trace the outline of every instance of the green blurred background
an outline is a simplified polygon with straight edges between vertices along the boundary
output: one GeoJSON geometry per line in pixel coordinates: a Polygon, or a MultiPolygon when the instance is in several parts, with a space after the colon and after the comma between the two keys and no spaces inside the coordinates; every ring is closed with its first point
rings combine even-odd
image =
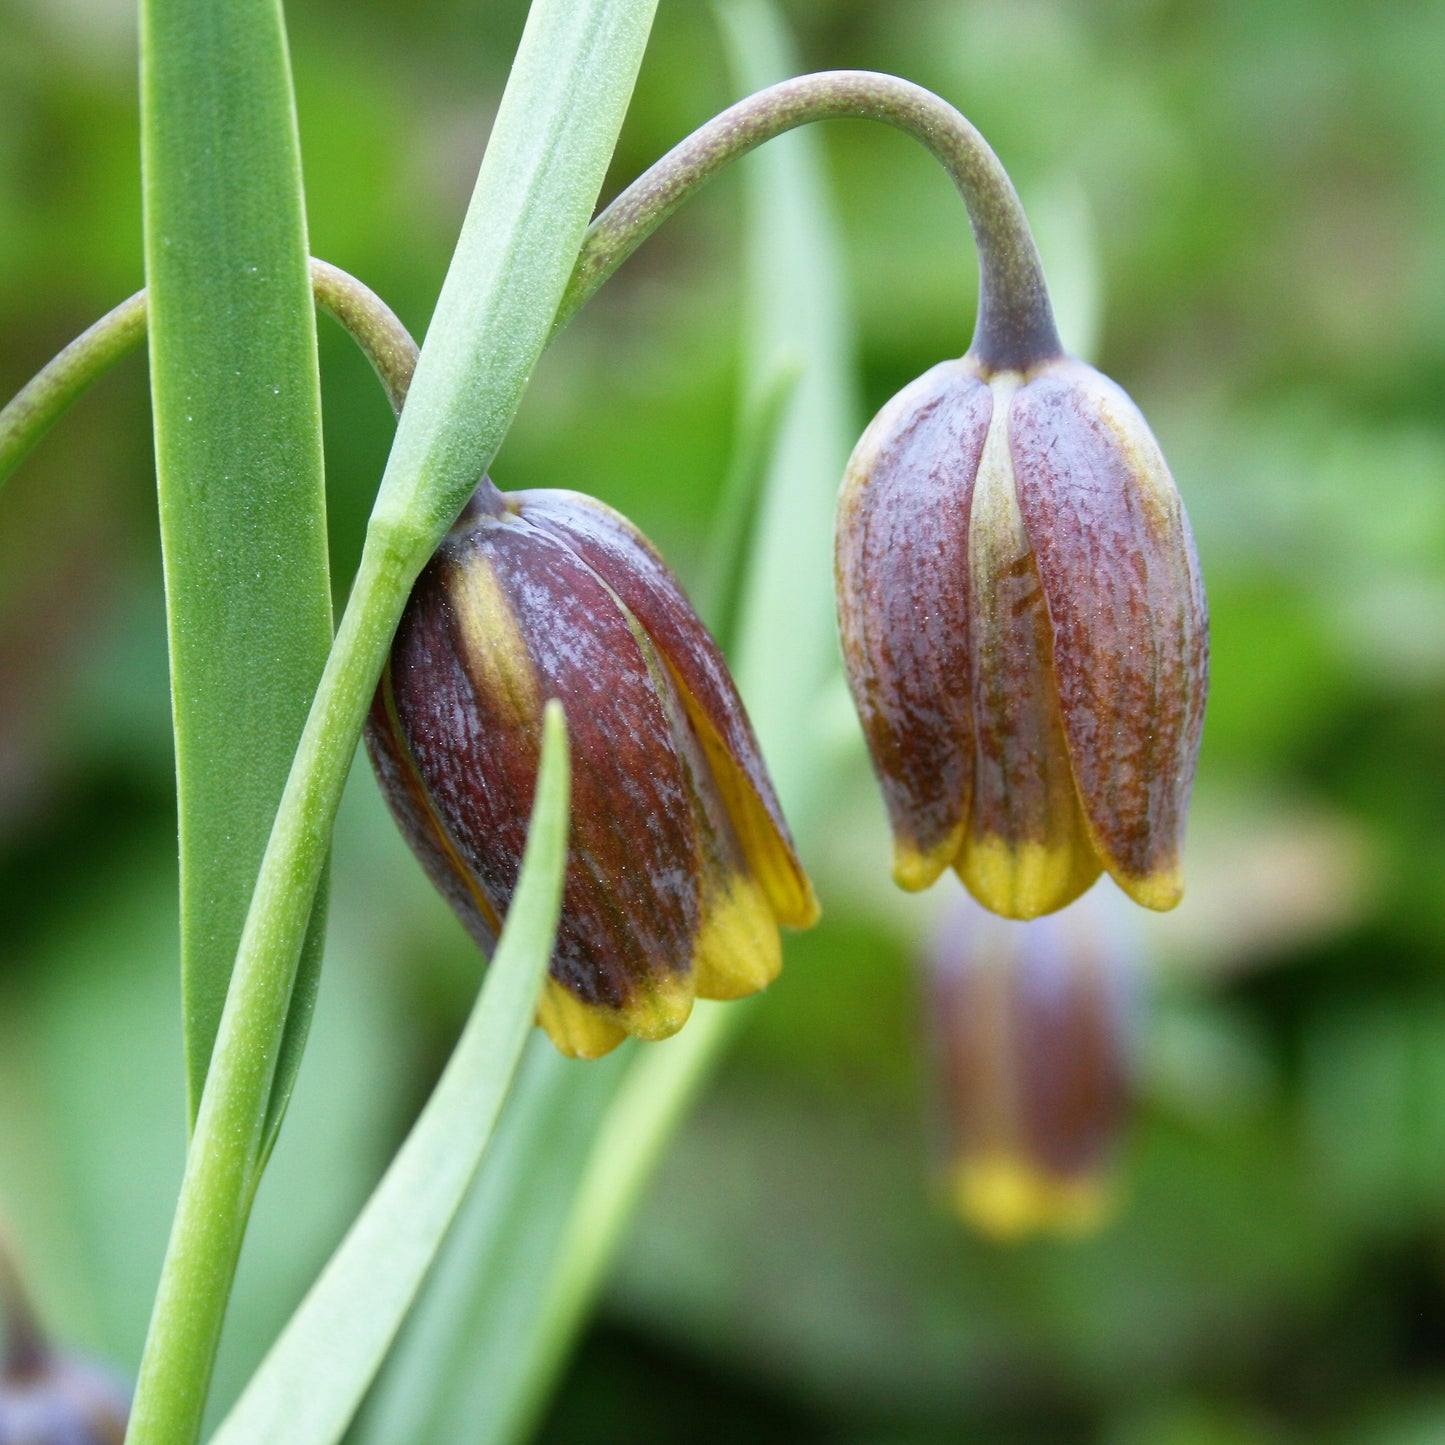
{"type": "MultiPolygon", "coordinates": [[[[805,66],[889,69],[942,92],[979,124],[1016,178],[1059,296],[1063,338],[1130,390],[1164,443],[1195,525],[1213,612],[1214,678],[1180,910],[1146,926],[1157,968],[1126,1209],[1098,1239],[1000,1248],[969,1239],[932,1194],[912,958],[941,902],[892,892],[885,830],[847,707],[803,719],[830,771],[830,825],[808,854],[826,909],[668,1154],[540,1438],[548,1442],[768,1440],[906,1445],[959,1440],[1184,1445],[1445,1441],[1445,413],[1445,3],[802,0],[787,7],[805,66]]],[[[134,1369],[179,1173],[183,1137],[168,700],[144,365],[132,360],[83,401],[0,494],[0,1195],[44,1311],[65,1340],[134,1369]]],[[[479,963],[394,834],[363,768],[352,780],[339,833],[330,950],[312,1046],[247,1246],[217,1389],[233,1394],[375,1178],[439,1068],[475,988],[479,963]]],[[[627,512],[695,579],[733,440],[740,384],[740,190],[725,177],[649,243],[543,362],[494,472],[500,485],[590,489],[627,512]]],[[[294,0],[289,8],[314,251],[360,275],[424,332],[523,16],[520,0],[294,0]]],[[[0,392],[11,393],[71,336],[142,281],[133,8],[126,0],[0,0],[0,392]]],[[[923,153],[882,128],[839,124],[825,134],[868,411],[969,338],[974,264],[958,202],[923,153]]],[[[708,7],[664,0],[608,193],[733,97],[708,7]]],[[[392,428],[385,401],[348,341],[321,323],[334,568],[348,577],[392,428]]]]}

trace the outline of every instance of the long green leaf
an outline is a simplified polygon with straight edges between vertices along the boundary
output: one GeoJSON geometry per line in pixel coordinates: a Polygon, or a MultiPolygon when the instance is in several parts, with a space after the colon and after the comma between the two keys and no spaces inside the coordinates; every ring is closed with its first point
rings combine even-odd
{"type": "Polygon", "coordinates": [[[290,1445],[330,1445],[341,1437],[389,1345],[453,1219],[484,1152],[535,1015],[537,997],[555,938],[567,852],[569,780],[566,730],[560,703],[548,704],[531,827],[519,882],[486,982],[450,1061],[425,1109],[356,1222],[213,1439],[213,1445],[256,1445],[284,1439],[290,1445]]]}
{"type": "MultiPolygon", "coordinates": [[[[624,1047],[626,1063],[577,1067],[540,1045],[502,1119],[508,1147],[488,1157],[443,1260],[471,1261],[463,1278],[437,1268],[357,1433],[358,1445],[505,1445],[525,1439],[598,1290],[630,1212],[673,1128],[751,1004],[698,1005],[686,1029],[667,1043],[624,1047]]],[[[837,660],[832,621],[830,544],[833,500],[855,429],[855,394],[847,308],[842,297],[835,233],[812,137],[798,134],[773,142],[749,164],[750,326],[746,367],[754,406],[774,442],[763,502],[768,526],[797,525],[805,529],[782,538],[754,534],[740,650],[754,662],[740,678],[753,718],[769,720],[769,763],[795,823],[816,818],[817,782],[797,720],[809,715],[837,660]],[[789,632],[796,617],[805,622],[790,671],[766,666],[768,642],[789,632]],[[794,358],[805,368],[776,426],[768,400],[794,358]]],[[[785,32],[772,6],[748,4],[724,11],[735,70],[747,91],[776,80],[793,68],[785,32]]]]}
{"type": "Polygon", "coordinates": [[[529,1046],[488,1155],[352,1439],[354,1445],[436,1445],[458,1440],[510,1438],[528,1397],[508,1375],[517,1365],[511,1350],[484,1351],[475,1342],[491,1340],[498,1322],[504,1321],[524,1339],[532,1335],[531,1320],[545,1298],[539,1285],[554,1270],[557,1240],[564,1235],[576,1201],[578,1173],[635,1049],[627,1044],[593,1064],[564,1060],[540,1033],[529,1046]]]}
{"type": "Polygon", "coordinates": [[[457,515],[500,445],[533,367],[551,335],[556,313],[614,149],[652,22],[657,0],[593,0],[592,4],[534,3],[485,155],[461,236],[424,343],[373,517],[373,528],[411,537],[419,531],[436,543],[457,515]]]}
{"type": "Polygon", "coordinates": [[[272,1084],[339,800],[374,688],[412,584],[497,448],[553,322],[630,96],[656,0],[535,0],[446,283],[420,358],[349,599],[297,747],[252,896],[197,1118],[137,1384],[131,1431],[136,1445],[191,1441],[197,1433],[232,1279],[270,1128],[272,1084]]]}
{"type": "MultiPolygon", "coordinates": [[[[291,760],[331,639],[315,321],[309,283],[299,152],[283,19],[278,0],[141,0],[145,244],[157,468],[169,627],[179,809],[184,1030],[188,1092],[194,1121],[251,892],[291,760]]],[[[294,1077],[319,962],[325,905],[317,904],[272,1091],[272,1131],[294,1077]]]]}
{"type": "MultiPolygon", "coordinates": [[[[801,720],[809,717],[840,666],[834,618],[832,542],[836,496],[857,431],[859,405],[851,319],[845,302],[839,241],[827,193],[819,133],[812,127],[774,141],[746,160],[748,316],[746,373],[758,389],[792,357],[806,360],[776,439],[757,519],[755,551],[738,612],[737,677],[789,819],[805,838],[811,806],[818,796],[821,751],[801,720]]],[[[791,74],[796,62],[787,32],[771,0],[733,0],[717,6],[735,72],[747,92],[791,74]]]]}

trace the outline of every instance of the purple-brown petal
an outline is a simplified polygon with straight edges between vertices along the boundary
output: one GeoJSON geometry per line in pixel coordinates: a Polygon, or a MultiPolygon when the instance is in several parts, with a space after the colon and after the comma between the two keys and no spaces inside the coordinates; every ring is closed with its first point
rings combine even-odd
{"type": "Polygon", "coordinates": [[[895,836],[895,878],[906,889],[926,888],[954,859],[961,844],[973,790],[973,729],[969,699],[968,530],[973,487],[993,406],[990,389],[964,360],[936,365],[887,404],[866,430],[850,460],[839,501],[836,541],[836,572],[839,626],[846,671],[895,836]]]}
{"type": "Polygon", "coordinates": [[[659,1005],[679,994],[699,921],[698,862],[681,765],[633,623],[606,586],[567,547],[520,518],[506,514],[454,532],[418,583],[393,649],[391,680],[397,713],[420,778],[471,874],[499,916],[504,915],[518,873],[537,766],[542,706],[548,696],[560,698],[567,715],[574,761],[572,827],[562,915],[552,966],[553,980],[581,1003],[629,1017],[655,997],[659,1005]]]}
{"type": "Polygon", "coordinates": [[[1171,908],[1182,892],[1179,855],[1201,731],[1207,682],[1207,616],[1197,559],[1184,508],[1156,442],[1134,404],[1107,378],[1078,362],[1062,362],[1020,389],[1013,400],[1010,429],[1020,508],[1036,557],[1053,630],[1054,664],[1072,765],[1096,847],[1110,873],[1136,901],[1155,908],[1171,908]]]}
{"type": "Polygon", "coordinates": [[[998,919],[962,897],[949,912],[927,960],[927,1001],[954,1203],[971,1223],[997,1238],[1017,1238],[1036,1232],[1077,1233],[1102,1223],[1112,1196],[1112,1169],[1133,1101],[1139,1000],[1138,962],[1121,898],[1095,891],[1066,910],[1026,923],[998,919]]]}
{"type": "Polygon", "coordinates": [[[583,494],[552,490],[537,490],[512,494],[522,517],[569,547],[601,578],[639,622],[667,668],[702,744],[706,768],[712,772],[741,840],[748,861],[767,892],[778,920],[792,927],[807,927],[817,920],[817,904],[796,852],[750,723],[724,659],[672,573],[650,542],[618,512],[583,494]]]}
{"type": "Polygon", "coordinates": [[[1035,559],[1019,510],[1007,433],[1009,400],[1016,382],[994,379],[995,409],[972,497],[969,526],[969,590],[967,613],[971,629],[970,671],[976,746],[976,770],[967,836],[956,868],[974,896],[992,911],[1014,919],[1031,919],[1071,903],[1098,877],[1100,865],[1081,814],[1054,680],[1050,625],[1035,559]]]}
{"type": "Polygon", "coordinates": [[[363,736],[382,793],[402,833],[433,885],[445,898],[485,957],[490,957],[501,929],[491,900],[481,891],[435,810],[420,777],[409,746],[397,720],[389,660],[374,697],[363,736]]]}

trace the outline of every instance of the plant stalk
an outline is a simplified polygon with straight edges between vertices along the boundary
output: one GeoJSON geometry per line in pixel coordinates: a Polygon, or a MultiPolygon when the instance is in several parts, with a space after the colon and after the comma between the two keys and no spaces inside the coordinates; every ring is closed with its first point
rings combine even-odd
{"type": "MultiPolygon", "coordinates": [[[[143,288],[112,309],[62,350],[0,410],[0,486],[68,408],[95,382],[145,340],[148,324],[147,292],[143,288]]],[[[315,302],[348,332],[372,364],[395,411],[399,415],[416,364],[417,346],[410,334],[386,304],[359,280],[324,260],[310,258],[310,275],[315,302]]]]}
{"type": "MultiPolygon", "coordinates": [[[[413,443],[401,467],[394,466],[368,537],[358,576],[292,768],[250,908],[190,1155],[142,1367],[130,1441],[181,1443],[196,1438],[235,1263],[262,1164],[264,1108],[295,977],[297,956],[325,861],[335,807],[404,600],[460,496],[454,447],[413,443]]],[[[554,336],[642,241],[688,197],[725,165],[776,135],[815,120],[853,117],[883,121],[914,135],[945,166],[966,204],[979,252],[980,298],[972,354],[988,369],[1022,369],[1061,352],[1037,251],[1012,185],[983,138],[955,109],[919,86],[872,72],[829,72],[776,84],[729,109],[686,139],[627,189],[587,230],[550,329],[554,336]]],[[[71,344],[0,413],[0,480],[6,475],[76,395],[144,337],[145,295],[139,292],[71,344]]],[[[311,263],[315,299],[358,339],[400,413],[418,354],[410,337],[373,293],[323,262],[311,263]]],[[[493,400],[484,439],[470,446],[486,463],[499,441],[531,364],[514,362],[503,381],[481,369],[493,400]]],[[[583,1247],[571,1267],[585,1277],[606,1252],[600,1239],[583,1247]]],[[[547,340],[546,324],[532,320],[534,354],[547,340]]]]}
{"type": "MultiPolygon", "coordinates": [[[[972,353],[992,369],[1020,369],[1061,352],[1038,251],[1013,185],[982,135],[950,104],[923,88],[893,76],[868,71],[834,71],[799,77],[765,88],[716,116],[671,150],[625,190],[590,224],[556,316],[554,334],[564,328],[629,256],[690,197],[725,166],[777,135],[815,121],[856,117],[887,123],[913,136],[930,151],[950,175],[968,210],[980,257],[980,298],[972,353]]],[[[95,380],[142,341],[147,323],[144,290],[115,308],[57,355],[0,413],[0,482],[9,474],[59,416],[95,380]]],[[[398,412],[416,362],[415,344],[386,305],[360,282],[326,262],[312,258],[311,275],[315,300],[351,333],[371,361],[398,412]]]]}
{"type": "Polygon", "coordinates": [[[230,1288],[260,1170],[266,1106],[306,925],[326,858],[336,805],[397,619],[419,566],[416,546],[371,534],[286,787],[246,923],[192,1140],[137,1385],[136,1402],[127,1439],[133,1445],[181,1445],[198,1437],[230,1288]]]}
{"type": "Polygon", "coordinates": [[[1023,369],[1062,354],[1038,251],[1014,187],[984,137],[952,106],[928,90],[890,75],[866,71],[828,71],[787,80],[760,90],[716,116],[665,155],[627,189],[594,221],[558,314],[557,329],[564,326],[638,245],[689,197],[728,164],[779,134],[817,120],[865,118],[894,126],[921,142],[946,169],[965,203],[978,250],[980,270],[979,304],[971,355],[989,370],[1023,369]]]}
{"type": "Polygon", "coordinates": [[[357,577],[295,754],[248,911],[195,1128],[143,1360],[130,1438],[132,1445],[190,1445],[199,1430],[230,1287],[261,1166],[267,1103],[300,956],[340,797],[371,697],[412,584],[497,451],[548,336],[617,139],[650,29],[656,0],[534,0],[381,486],[357,577]]]}

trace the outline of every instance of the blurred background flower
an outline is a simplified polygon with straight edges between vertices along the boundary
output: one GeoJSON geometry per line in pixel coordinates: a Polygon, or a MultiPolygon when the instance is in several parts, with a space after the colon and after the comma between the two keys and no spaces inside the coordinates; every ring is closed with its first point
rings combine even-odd
{"type": "Polygon", "coordinates": [[[966,1224],[1001,1242],[1049,1233],[1069,1237],[1094,1233],[1114,1214],[1120,1193],[1118,1159],[1130,1119],[1137,1075],[1137,1043],[1144,1021],[1137,924],[1116,890],[1102,884],[1060,911],[1028,923],[997,917],[955,888],[921,963],[921,1011],[932,1074],[941,1181],[946,1200],[966,1224]]]}
{"type": "MultiPolygon", "coordinates": [[[[1212,610],[1213,683],[1185,864],[1190,889],[1176,914],[1143,923],[1160,966],[1125,1207],[1097,1237],[997,1251],[970,1239],[932,1200],[909,960],[932,924],[932,902],[892,890],[887,831],[845,693],[805,730],[829,776],[827,825],[802,842],[826,921],[789,945],[783,974],[664,1162],[541,1438],[549,1442],[772,1440],[924,1445],[963,1438],[1140,1445],[1408,1444],[1445,1434],[1445,429],[1444,11],[1438,4],[1181,6],[1158,0],[792,0],[803,65],[893,69],[958,103],[1005,159],[1037,229],[1067,345],[1120,381],[1150,418],[1193,519],[1212,610]]],[[[183,1141],[169,716],[144,367],[135,360],[87,397],[0,496],[0,1183],[41,1313],[66,1342],[134,1371],[179,1174],[183,1141]]],[[[338,846],[331,941],[311,1050],[258,1207],[222,1352],[217,1399],[233,1394],[382,1166],[439,1067],[476,984],[476,954],[396,838],[363,763],[347,798],[338,846]]],[[[740,370],[738,184],[723,177],[639,253],[542,362],[494,473],[500,486],[586,487],[628,514],[694,582],[731,446],[740,370]]],[[[292,0],[291,23],[314,250],[374,285],[418,335],[425,329],[524,12],[520,0],[292,0]]],[[[7,394],[141,278],[133,6],[126,0],[0,0],[0,389],[7,394]]],[[[974,266],[960,206],[928,158],[883,128],[838,124],[822,134],[856,318],[863,418],[914,376],[968,343],[974,266]]],[[[708,9],[665,0],[608,191],[734,97],[708,9]]],[[[335,576],[348,578],[393,422],[366,364],[326,321],[321,333],[335,576]]]]}

